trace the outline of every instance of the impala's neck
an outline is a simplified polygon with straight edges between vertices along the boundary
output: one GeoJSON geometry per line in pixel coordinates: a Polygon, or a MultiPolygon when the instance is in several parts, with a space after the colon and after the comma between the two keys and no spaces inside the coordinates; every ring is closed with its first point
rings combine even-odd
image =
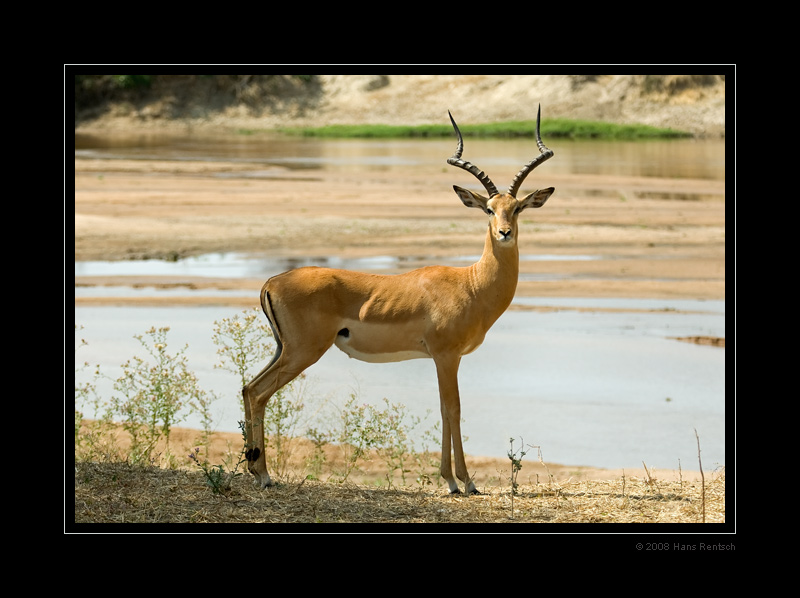
{"type": "Polygon", "coordinates": [[[512,238],[508,241],[498,241],[490,226],[486,239],[483,253],[479,261],[472,266],[473,272],[473,289],[478,300],[482,299],[488,302],[497,311],[496,318],[505,311],[513,299],[517,286],[519,270],[519,252],[516,239],[512,238]]]}

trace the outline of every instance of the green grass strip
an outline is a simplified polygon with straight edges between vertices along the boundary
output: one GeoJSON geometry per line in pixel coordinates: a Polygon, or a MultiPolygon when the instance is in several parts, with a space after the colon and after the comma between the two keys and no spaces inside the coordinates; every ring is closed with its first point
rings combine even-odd
{"type": "MultiPolygon", "coordinates": [[[[658,139],[688,137],[693,136],[686,132],[643,125],[624,125],[604,122],[566,119],[551,119],[541,125],[541,134],[544,139],[562,138],[579,139],[611,139],[620,140],[643,139],[658,139]]],[[[399,126],[393,125],[332,125],[314,128],[282,128],[278,130],[284,134],[311,137],[340,138],[448,138],[454,136],[450,123],[439,125],[399,126]]],[[[508,121],[506,122],[458,126],[464,137],[501,138],[530,137],[535,135],[536,121],[508,121]]]]}

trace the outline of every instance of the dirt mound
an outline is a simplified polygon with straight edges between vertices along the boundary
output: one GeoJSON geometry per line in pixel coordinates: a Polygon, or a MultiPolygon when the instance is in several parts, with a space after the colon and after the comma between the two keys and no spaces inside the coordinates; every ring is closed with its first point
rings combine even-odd
{"type": "Polygon", "coordinates": [[[149,88],[131,91],[76,106],[76,132],[98,129],[147,128],[272,128],[280,126],[317,126],[331,124],[422,124],[443,122],[448,109],[455,111],[460,122],[484,122],[532,119],[540,102],[549,118],[568,118],[642,124],[688,131],[697,136],[716,137],[725,136],[725,75],[320,75],[302,79],[290,76],[240,75],[226,77],[158,76],[149,88]]]}

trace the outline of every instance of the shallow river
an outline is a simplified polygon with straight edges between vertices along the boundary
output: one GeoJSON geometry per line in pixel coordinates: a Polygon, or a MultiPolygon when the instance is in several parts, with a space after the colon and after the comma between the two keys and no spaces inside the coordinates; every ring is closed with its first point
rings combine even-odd
{"type": "MultiPolygon", "coordinates": [[[[350,172],[395,169],[400,170],[433,168],[440,170],[455,148],[453,139],[399,139],[377,140],[347,139],[315,139],[264,135],[244,136],[185,136],[151,134],[110,138],[85,135],[75,135],[75,159],[111,159],[207,161],[223,160],[265,166],[281,166],[291,169],[324,169],[350,172]]],[[[725,142],[718,140],[621,141],[544,139],[557,153],[558,159],[548,161],[548,173],[621,175],[630,176],[723,180],[725,176],[725,142]]],[[[533,157],[530,139],[471,139],[469,143],[469,160],[487,170],[516,172],[522,164],[520,156],[533,157]]],[[[255,168],[249,176],[261,176],[255,168]]]]}
{"type": "MultiPolygon", "coordinates": [[[[542,448],[544,458],[555,463],[613,468],[640,467],[643,460],[649,467],[695,469],[697,450],[694,429],[700,434],[704,464],[725,464],[725,349],[674,341],[667,337],[698,335],[724,336],[725,314],[723,301],[595,300],[519,300],[523,304],[563,305],[563,312],[509,311],[494,325],[482,347],[462,360],[460,383],[467,453],[505,458],[511,436],[542,448]],[[654,312],[580,312],[569,307],[610,307],[659,309],[654,312]]],[[[189,366],[198,376],[202,387],[222,397],[212,407],[219,430],[237,432],[240,418],[238,383],[234,375],[214,368],[217,347],[211,341],[214,322],[242,312],[236,308],[77,307],[75,313],[76,322],[85,328],[75,335],[90,342],[76,353],[76,362],[99,363],[107,376],[115,379],[121,372],[120,365],[134,355],[148,357],[133,336],[142,334],[152,326],[170,326],[169,345],[172,352],[188,344],[189,366]]],[[[421,360],[378,365],[359,362],[333,348],[307,372],[305,391],[308,404],[342,405],[354,392],[360,401],[383,406],[382,398],[405,405],[410,413],[421,416],[432,410],[423,427],[428,428],[438,419],[438,394],[433,361],[421,360]]],[[[199,427],[199,421],[189,420],[186,425],[199,427]]],[[[89,371],[77,374],[85,380],[89,371]]]]}

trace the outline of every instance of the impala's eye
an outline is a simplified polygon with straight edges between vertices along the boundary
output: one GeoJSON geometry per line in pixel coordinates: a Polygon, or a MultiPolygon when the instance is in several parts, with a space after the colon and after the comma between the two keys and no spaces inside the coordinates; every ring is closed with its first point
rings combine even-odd
{"type": "Polygon", "coordinates": [[[493,210],[492,210],[488,208],[486,210],[488,215],[493,216],[494,214],[493,210]]]}

